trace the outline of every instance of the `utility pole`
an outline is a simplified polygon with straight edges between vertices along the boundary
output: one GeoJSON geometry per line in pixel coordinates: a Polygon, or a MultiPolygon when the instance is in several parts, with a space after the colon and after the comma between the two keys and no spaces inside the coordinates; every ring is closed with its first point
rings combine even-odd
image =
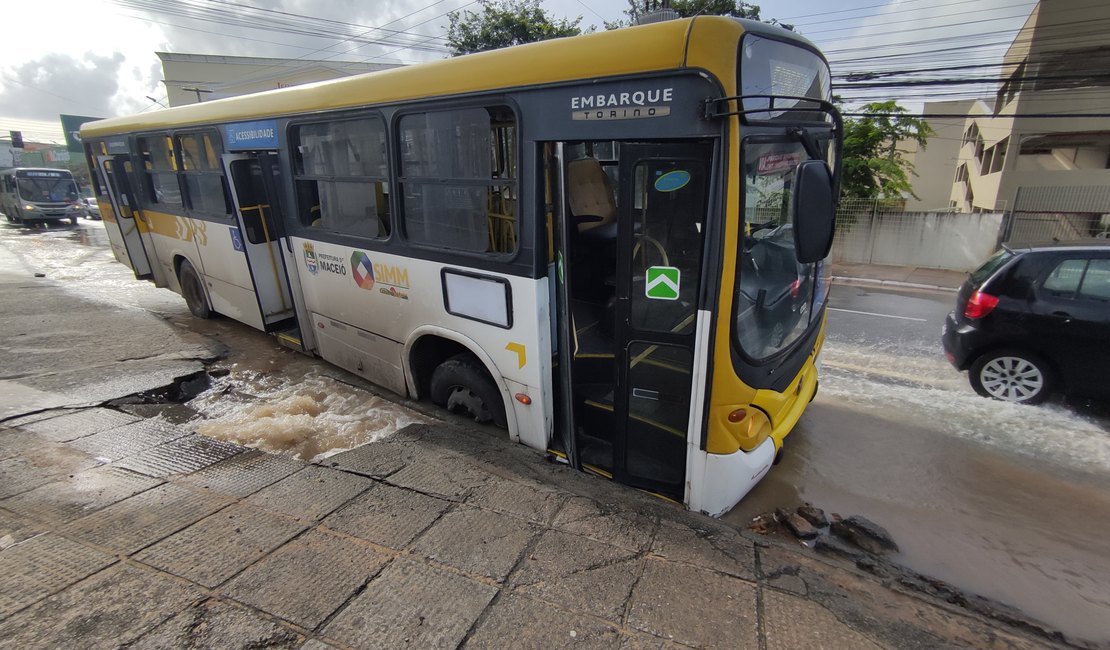
{"type": "Polygon", "coordinates": [[[197,87],[182,87],[183,91],[196,93],[197,103],[202,103],[202,93],[212,93],[213,91],[209,89],[205,89],[197,87]]]}

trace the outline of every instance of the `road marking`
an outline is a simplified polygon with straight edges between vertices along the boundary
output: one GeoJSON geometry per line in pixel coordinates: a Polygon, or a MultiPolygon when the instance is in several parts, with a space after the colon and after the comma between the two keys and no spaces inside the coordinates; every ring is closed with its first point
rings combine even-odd
{"type": "Polygon", "coordinates": [[[877,313],[827,307],[828,311],[833,311],[880,317],[890,318],[920,322],[927,322],[927,319],[913,317],[909,317],[877,313]]]}

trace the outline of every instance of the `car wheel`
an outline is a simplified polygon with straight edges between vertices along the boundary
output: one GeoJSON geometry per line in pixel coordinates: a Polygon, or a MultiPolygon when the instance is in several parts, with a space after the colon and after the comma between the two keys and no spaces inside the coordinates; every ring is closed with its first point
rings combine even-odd
{"type": "Polygon", "coordinates": [[[1025,404],[1035,404],[1043,402],[1052,393],[1053,379],[1049,366],[1037,356],[1023,351],[1003,349],[989,352],[976,359],[969,371],[969,379],[972,387],[980,395],[1003,401],[1025,404]]]}
{"type": "Polygon", "coordinates": [[[211,309],[202,285],[199,276],[189,261],[183,260],[177,272],[182,294],[185,299],[191,313],[198,318],[207,319],[211,317],[211,309]]]}
{"type": "Polygon", "coordinates": [[[492,422],[503,429],[507,426],[503,400],[500,392],[486,372],[471,355],[463,354],[451,358],[439,365],[434,371],[431,379],[430,396],[434,403],[456,413],[466,413],[479,423],[492,422]]]}

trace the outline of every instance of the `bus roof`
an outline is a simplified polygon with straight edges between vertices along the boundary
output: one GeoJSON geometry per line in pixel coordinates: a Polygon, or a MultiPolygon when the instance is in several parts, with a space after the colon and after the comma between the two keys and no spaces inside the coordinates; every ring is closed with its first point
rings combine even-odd
{"type": "Polygon", "coordinates": [[[703,16],[546,41],[287,88],[86,123],[81,128],[82,139],[198,124],[209,124],[297,114],[430,97],[443,97],[467,93],[681,68],[686,65],[688,37],[695,25],[710,27],[715,34],[738,38],[745,31],[759,32],[813,47],[808,41],[784,29],[753,21],[713,16],[703,16]],[[613,56],[634,51],[635,56],[613,56]]]}

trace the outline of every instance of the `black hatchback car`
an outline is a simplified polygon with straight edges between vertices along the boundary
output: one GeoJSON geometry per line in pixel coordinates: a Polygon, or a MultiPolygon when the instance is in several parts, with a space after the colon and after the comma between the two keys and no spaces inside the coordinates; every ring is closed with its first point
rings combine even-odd
{"type": "Polygon", "coordinates": [[[1110,396],[1110,241],[1096,240],[1089,242],[1056,243],[1002,248],[969,276],[959,291],[955,310],[947,316],[942,339],[947,359],[959,370],[968,370],[971,386],[981,395],[1007,401],[1030,404],[1039,403],[1055,392],[1103,399],[1110,396]]]}

